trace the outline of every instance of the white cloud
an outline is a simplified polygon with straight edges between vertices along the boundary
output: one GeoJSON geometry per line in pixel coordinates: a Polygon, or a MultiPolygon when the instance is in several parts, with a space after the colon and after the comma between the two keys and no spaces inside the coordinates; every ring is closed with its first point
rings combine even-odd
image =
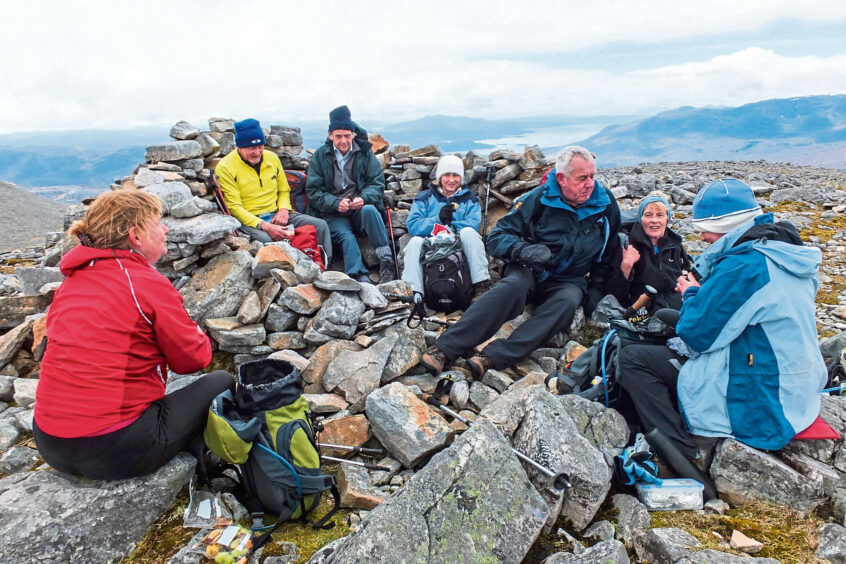
{"type": "Polygon", "coordinates": [[[568,53],[591,47],[632,42],[659,44],[667,40],[696,37],[706,42],[716,34],[745,34],[784,19],[812,22],[846,21],[846,2],[724,1],[667,4],[659,1],[574,3],[549,0],[515,2],[356,2],[263,2],[248,0],[236,4],[209,1],[89,2],[30,2],[4,6],[6,28],[0,39],[0,74],[6,78],[0,92],[0,132],[53,128],[116,127],[190,119],[200,124],[210,116],[272,115],[292,122],[325,118],[332,106],[349,103],[355,118],[404,119],[435,113],[496,117],[558,113],[630,113],[681,105],[736,104],[774,97],[846,92],[846,54],[823,57],[798,57],[750,47],[703,61],[617,73],[567,68],[568,53]],[[561,61],[552,66],[531,55],[561,53],[561,61]]]}

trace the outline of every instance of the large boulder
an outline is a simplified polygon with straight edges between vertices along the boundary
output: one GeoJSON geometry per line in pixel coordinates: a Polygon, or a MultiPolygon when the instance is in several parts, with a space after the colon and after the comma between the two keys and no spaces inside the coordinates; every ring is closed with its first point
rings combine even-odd
{"type": "Polygon", "coordinates": [[[379,387],[381,375],[388,358],[397,340],[397,336],[388,336],[378,341],[368,348],[360,352],[345,350],[339,353],[330,363],[323,377],[323,385],[326,391],[333,391],[344,396],[349,403],[354,404],[361,402],[373,391],[379,387]]]}
{"type": "Polygon", "coordinates": [[[240,227],[241,223],[234,217],[213,213],[187,218],[164,217],[163,222],[169,231],[167,238],[169,242],[180,243],[189,243],[193,245],[202,245],[222,238],[240,227]]]}
{"type": "Polygon", "coordinates": [[[236,251],[214,257],[192,277],[190,281],[180,291],[184,300],[184,305],[189,315],[195,320],[199,321],[207,318],[230,317],[236,314],[242,302],[251,290],[252,282],[251,270],[252,266],[252,257],[248,251],[236,251]]]}
{"type": "Polygon", "coordinates": [[[197,141],[189,140],[179,140],[171,142],[147,147],[146,154],[146,162],[164,161],[168,162],[194,158],[202,156],[202,149],[200,145],[197,141]]]}
{"type": "Polygon", "coordinates": [[[555,473],[565,472],[569,474],[572,488],[566,491],[566,495],[549,487],[549,477],[530,467],[529,476],[543,496],[552,510],[549,525],[553,525],[559,510],[576,530],[584,529],[593,519],[610,488],[611,471],[602,453],[580,434],[573,420],[563,408],[560,398],[543,389],[535,389],[526,400],[526,411],[520,426],[514,434],[512,442],[515,448],[555,473]]]}
{"type": "Polygon", "coordinates": [[[733,505],[739,505],[755,500],[762,500],[791,507],[804,512],[810,511],[826,500],[825,485],[822,475],[815,473],[803,473],[775,457],[732,439],[725,439],[717,448],[710,470],[721,499],[733,505]]]}
{"type": "Polygon", "coordinates": [[[548,507],[532,486],[505,438],[490,422],[480,420],[447,449],[439,453],[401,489],[369,513],[358,529],[335,546],[329,560],[334,564],[365,562],[372,563],[425,562],[429,563],[482,562],[521,562],[539,534],[549,514],[548,507]]]}
{"type": "Polygon", "coordinates": [[[392,383],[375,391],[368,396],[366,402],[366,414],[374,435],[392,456],[410,468],[415,466],[423,459],[446,446],[453,439],[453,430],[440,415],[434,412],[407,387],[399,383],[392,383]]]}
{"type": "Polygon", "coordinates": [[[93,481],[64,474],[54,470],[36,471],[9,477],[0,482],[0,562],[70,562],[87,563],[118,562],[128,555],[154,522],[171,504],[194,472],[195,461],[189,454],[180,454],[155,473],[135,479],[115,481],[93,481]]]}

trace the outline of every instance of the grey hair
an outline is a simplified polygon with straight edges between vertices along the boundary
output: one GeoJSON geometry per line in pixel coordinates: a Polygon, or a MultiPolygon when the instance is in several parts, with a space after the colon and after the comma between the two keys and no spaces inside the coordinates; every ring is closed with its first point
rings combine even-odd
{"type": "Polygon", "coordinates": [[[593,162],[594,158],[593,154],[585,148],[578,146],[567,146],[560,151],[556,158],[556,172],[563,173],[565,176],[569,176],[571,172],[571,162],[574,157],[579,157],[588,162],[593,162]]]}

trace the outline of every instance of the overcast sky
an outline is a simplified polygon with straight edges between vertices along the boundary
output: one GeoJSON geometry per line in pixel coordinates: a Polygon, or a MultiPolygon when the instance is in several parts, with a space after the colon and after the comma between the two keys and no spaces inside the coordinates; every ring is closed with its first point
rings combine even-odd
{"type": "Polygon", "coordinates": [[[0,133],[52,129],[111,128],[168,124],[184,119],[204,127],[208,117],[273,116],[278,124],[326,118],[330,108],[348,103],[356,121],[396,121],[437,114],[495,118],[555,114],[645,114],[679,106],[734,105],[771,98],[846,93],[846,1],[746,0],[679,2],[630,0],[585,2],[526,0],[505,2],[448,0],[331,2],[319,0],[275,1],[30,1],[3,3],[4,28],[0,40],[0,133]]]}

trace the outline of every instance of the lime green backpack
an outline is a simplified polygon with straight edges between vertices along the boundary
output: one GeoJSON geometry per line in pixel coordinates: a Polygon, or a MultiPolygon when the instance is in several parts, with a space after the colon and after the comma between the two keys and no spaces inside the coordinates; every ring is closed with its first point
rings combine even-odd
{"type": "Polygon", "coordinates": [[[254,516],[254,528],[260,527],[263,511],[277,515],[277,525],[292,519],[299,519],[317,528],[331,528],[335,523],[326,524],[340,506],[340,497],[333,476],[322,473],[320,455],[308,403],[303,396],[303,386],[299,371],[287,361],[267,359],[242,364],[239,368],[236,396],[229,391],[223,392],[212,401],[204,434],[206,445],[225,462],[236,465],[246,498],[244,502],[254,516]],[[318,522],[308,521],[307,516],[319,503],[324,491],[331,491],[335,502],[334,508],[318,522]]]}

